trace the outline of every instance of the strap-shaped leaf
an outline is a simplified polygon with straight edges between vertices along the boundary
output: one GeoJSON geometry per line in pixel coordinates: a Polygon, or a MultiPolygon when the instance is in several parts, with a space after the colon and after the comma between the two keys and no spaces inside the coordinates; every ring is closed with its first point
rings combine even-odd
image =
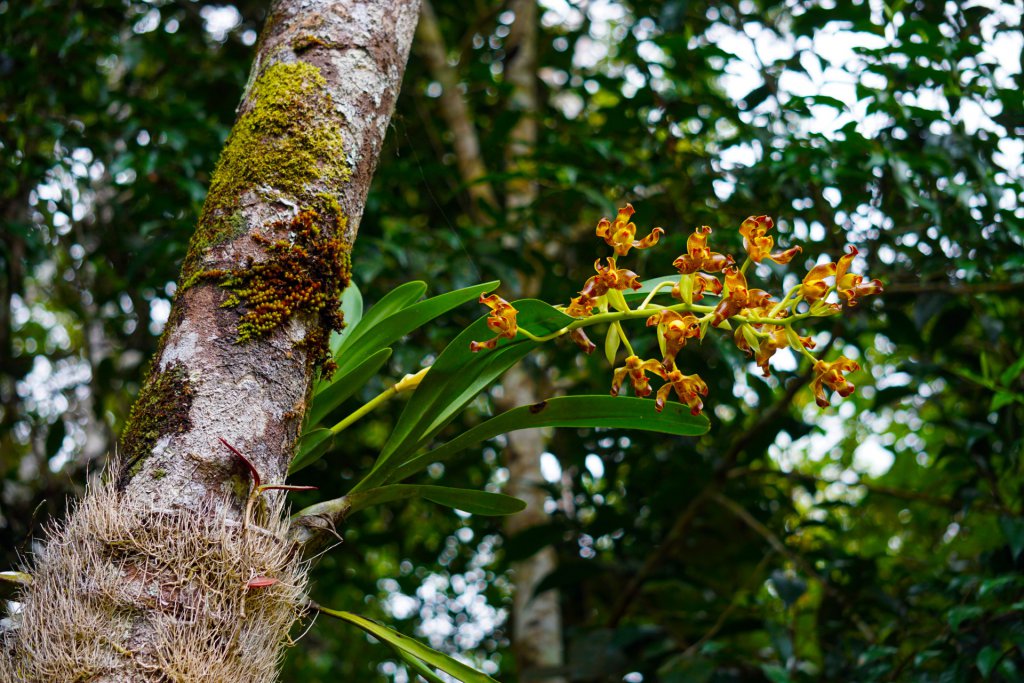
{"type": "MultiPolygon", "coordinates": [[[[453,419],[469,402],[513,365],[540,345],[521,336],[507,342],[503,340],[495,349],[472,353],[469,341],[485,339],[494,335],[487,327],[485,317],[472,324],[445,348],[409,401],[369,475],[352,489],[357,491],[378,486],[385,481],[391,470],[428,443],[433,436],[453,419]]],[[[513,303],[518,312],[518,324],[539,335],[550,333],[569,325],[574,320],[541,300],[525,299],[513,303]]]]}
{"type": "Polygon", "coordinates": [[[419,497],[443,506],[482,516],[501,516],[513,514],[524,509],[526,504],[521,500],[508,495],[478,490],[428,485],[393,484],[350,494],[345,497],[349,504],[348,513],[384,503],[419,497]]]}
{"type": "Polygon", "coordinates": [[[355,625],[379,640],[465,683],[498,683],[495,679],[464,664],[417,641],[367,618],[348,612],[329,609],[321,606],[319,611],[355,625]]]}
{"type": "Polygon", "coordinates": [[[653,401],[637,398],[597,395],[557,397],[534,405],[517,407],[479,424],[439,447],[413,458],[398,468],[388,477],[388,481],[399,481],[421,470],[433,462],[442,461],[467,447],[505,433],[518,430],[539,427],[602,427],[651,431],[680,436],[696,436],[706,433],[711,425],[705,416],[692,416],[687,406],[677,403],[667,403],[662,412],[657,412],[653,401]]]}
{"type": "Polygon", "coordinates": [[[345,373],[337,372],[330,382],[321,386],[313,398],[306,420],[307,428],[315,426],[369,381],[392,355],[392,350],[388,348],[383,348],[372,354],[365,360],[350,371],[345,373]]]}
{"type": "Polygon", "coordinates": [[[396,655],[417,675],[421,677],[429,683],[447,683],[439,676],[428,666],[424,662],[401,650],[393,646],[390,646],[396,655]]]}
{"type": "Polygon", "coordinates": [[[343,343],[352,333],[359,324],[363,315],[363,301],[360,290],[353,281],[342,293],[340,307],[345,325],[341,332],[332,332],[330,340],[330,347],[332,356],[336,356],[343,343]]]}
{"type": "Polygon", "coordinates": [[[411,305],[420,299],[426,291],[427,287],[426,283],[422,281],[412,281],[401,284],[386,294],[367,311],[361,317],[359,324],[346,339],[341,349],[343,349],[352,343],[368,330],[387,317],[411,305]]]}
{"type": "Polygon", "coordinates": [[[331,430],[326,428],[316,428],[303,433],[299,441],[295,456],[289,468],[289,474],[293,474],[319,459],[330,445],[331,430]]]}
{"type": "MultiPolygon", "coordinates": [[[[442,294],[408,306],[379,321],[375,321],[371,327],[343,347],[338,358],[339,369],[346,370],[376,350],[392,345],[395,341],[462,304],[475,300],[483,293],[495,289],[499,283],[495,281],[442,294]]],[[[364,318],[366,322],[376,310],[376,305],[364,318]]]]}

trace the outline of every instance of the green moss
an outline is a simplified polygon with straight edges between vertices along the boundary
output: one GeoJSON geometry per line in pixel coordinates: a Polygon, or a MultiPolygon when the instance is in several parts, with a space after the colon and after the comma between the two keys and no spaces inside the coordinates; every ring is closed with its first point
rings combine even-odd
{"type": "Polygon", "coordinates": [[[271,64],[255,79],[249,99],[251,104],[234,126],[215,169],[205,203],[183,267],[182,280],[187,281],[199,268],[204,254],[212,246],[228,241],[245,230],[244,220],[238,212],[240,199],[246,191],[253,189],[284,194],[301,206],[320,208],[317,197],[324,189],[335,190],[350,178],[350,169],[343,163],[344,155],[341,132],[332,122],[335,115],[333,102],[326,88],[326,82],[318,68],[305,62],[271,64]]]}
{"type": "Polygon", "coordinates": [[[193,390],[189,381],[186,367],[180,363],[174,363],[162,372],[153,367],[132,408],[127,422],[121,436],[119,452],[124,459],[125,465],[122,471],[122,484],[138,472],[161,436],[186,432],[192,426],[189,416],[193,395],[193,390]]]}
{"type": "Polygon", "coordinates": [[[152,475],[154,479],[159,480],[164,478],[168,474],[166,470],[161,468],[157,468],[159,469],[154,470],[152,475]]]}
{"type": "Polygon", "coordinates": [[[221,306],[239,310],[236,343],[242,343],[264,337],[287,323],[293,316],[303,314],[317,317],[317,322],[300,345],[308,350],[311,363],[322,368],[326,376],[334,370],[329,355],[329,338],[331,330],[342,330],[343,323],[340,307],[340,295],[350,280],[350,245],[342,237],[346,221],[339,210],[323,214],[311,210],[301,211],[292,221],[280,221],[271,228],[285,237],[273,240],[258,234],[252,238],[269,252],[270,259],[239,269],[213,269],[196,273],[193,280],[213,280],[231,293],[221,306]]]}

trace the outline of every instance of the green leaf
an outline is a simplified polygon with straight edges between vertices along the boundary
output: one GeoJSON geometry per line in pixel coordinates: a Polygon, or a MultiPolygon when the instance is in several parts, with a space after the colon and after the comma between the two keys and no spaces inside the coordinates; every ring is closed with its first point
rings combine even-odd
{"type": "Polygon", "coordinates": [[[1024,402],[1020,397],[1012,393],[1004,391],[997,391],[990,401],[989,411],[997,411],[1003,407],[1017,401],[1024,402]]]}
{"type": "Polygon", "coordinates": [[[302,434],[299,441],[295,456],[289,468],[289,474],[293,474],[311,464],[320,458],[330,445],[331,431],[326,428],[316,428],[302,434]]]}
{"type": "Polygon", "coordinates": [[[465,683],[497,683],[494,679],[452,658],[400,633],[364,617],[348,612],[319,607],[319,611],[352,624],[385,643],[435,668],[448,674],[465,683]]]}
{"type": "Polygon", "coordinates": [[[460,510],[467,513],[485,516],[503,516],[512,514],[522,511],[526,506],[525,502],[517,498],[503,494],[468,489],[434,486],[420,486],[420,495],[425,499],[440,505],[460,510]]]}
{"type": "Polygon", "coordinates": [[[762,664],[762,671],[771,683],[792,683],[792,679],[783,667],[773,664],[762,664]]]}
{"type": "Polygon", "coordinates": [[[1004,386],[1008,386],[1024,372],[1024,355],[1000,374],[1000,381],[1004,386]]]}
{"type": "Polygon", "coordinates": [[[1001,516],[999,519],[999,525],[1010,547],[1015,563],[1024,549],[1024,519],[1008,516],[1001,516]]]}
{"type": "Polygon", "coordinates": [[[360,292],[355,283],[351,282],[342,294],[340,307],[345,325],[341,332],[335,332],[331,333],[330,346],[332,356],[337,356],[338,351],[346,340],[359,324],[363,314],[363,300],[360,292]]]}
{"type": "MultiPolygon", "coordinates": [[[[497,280],[435,296],[404,308],[381,320],[374,322],[373,326],[345,345],[338,360],[340,370],[346,371],[367,356],[379,349],[392,345],[395,341],[462,304],[475,300],[482,294],[496,288],[500,284],[497,280]]],[[[368,320],[378,307],[374,307],[364,320],[368,320]]]]}
{"type": "Polygon", "coordinates": [[[644,430],[680,436],[696,436],[706,433],[711,427],[706,417],[691,415],[687,407],[678,403],[668,403],[662,412],[656,412],[653,400],[621,396],[594,395],[558,397],[533,405],[517,407],[479,424],[439,447],[411,459],[396,469],[387,481],[397,481],[417,472],[433,462],[445,460],[462,449],[502,434],[517,430],[538,427],[600,427],[644,430]]]}
{"type": "MultiPolygon", "coordinates": [[[[483,390],[540,344],[521,337],[501,343],[494,349],[474,353],[469,349],[470,341],[492,337],[484,316],[472,324],[445,348],[410,399],[369,475],[352,490],[356,491],[383,484],[393,467],[421,448],[460,411],[483,390]]],[[[515,302],[518,324],[539,335],[556,331],[573,322],[572,318],[542,301],[527,299],[515,302]]]]}
{"type": "Polygon", "coordinates": [[[393,351],[389,348],[383,348],[372,354],[355,368],[345,373],[336,372],[331,381],[320,386],[314,396],[305,422],[309,427],[315,426],[363,386],[387,362],[393,351]]]}
{"type": "Polygon", "coordinates": [[[32,584],[32,579],[31,575],[23,572],[15,571],[0,571],[0,582],[22,585],[26,586],[32,584]]]}
{"type": "Polygon", "coordinates": [[[350,344],[382,320],[395,313],[411,305],[420,299],[425,293],[427,289],[426,283],[422,281],[411,281],[398,286],[383,297],[362,316],[356,330],[351,333],[346,341],[350,344]]]}
{"type": "Polygon", "coordinates": [[[422,661],[396,647],[391,646],[392,649],[401,660],[417,675],[421,677],[429,683],[446,683],[435,672],[422,661]]]}
{"type": "Polygon", "coordinates": [[[976,657],[976,664],[985,681],[989,679],[996,665],[1002,656],[1002,651],[998,648],[990,645],[983,648],[976,657]]]}
{"type": "Polygon", "coordinates": [[[354,512],[378,504],[417,497],[448,507],[483,516],[503,516],[519,512],[525,508],[525,502],[513,497],[502,494],[483,491],[428,485],[416,485],[394,484],[349,494],[346,498],[350,505],[349,511],[354,512]]]}
{"type": "Polygon", "coordinates": [[[981,616],[985,611],[982,607],[974,605],[962,605],[950,609],[947,613],[947,618],[950,626],[953,631],[957,631],[962,623],[981,616]]]}

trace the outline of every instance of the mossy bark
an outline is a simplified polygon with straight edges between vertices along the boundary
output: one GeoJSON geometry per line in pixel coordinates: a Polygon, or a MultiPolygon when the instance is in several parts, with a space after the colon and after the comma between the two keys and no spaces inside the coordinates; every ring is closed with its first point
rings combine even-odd
{"type": "MultiPolygon", "coordinates": [[[[399,88],[417,18],[419,0],[279,0],[273,5],[234,127],[217,166],[186,260],[170,320],[122,440],[122,462],[129,463],[100,494],[105,504],[84,503],[28,568],[40,576],[55,576],[54,566],[77,566],[66,584],[48,580],[31,584],[20,598],[25,608],[0,643],[0,681],[64,681],[69,676],[94,683],[137,681],[273,681],[279,649],[261,653],[268,665],[254,668],[238,635],[260,630],[259,612],[243,607],[229,619],[197,617],[195,610],[211,604],[246,605],[249,598],[220,602],[224,592],[247,590],[237,577],[273,570],[300,586],[304,576],[277,548],[286,536],[285,521],[243,519],[251,476],[220,439],[246,454],[266,485],[284,481],[315,374],[324,368],[326,338],[337,325],[337,298],[349,279],[349,258],[366,195],[399,88]],[[266,536],[273,567],[239,567],[235,555],[214,546],[248,547],[254,534],[266,536]],[[189,631],[188,657],[169,656],[167,635],[179,623],[206,625],[189,631]],[[180,548],[210,547],[200,557],[176,559],[167,555],[176,535],[199,534],[180,548]],[[89,562],[74,564],[60,548],[87,548],[89,562]],[[218,586],[218,596],[196,596],[196,586],[218,586]],[[49,619],[39,611],[60,604],[62,617],[49,619]],[[89,511],[106,526],[102,535],[84,515],[89,511]],[[90,665],[79,665],[82,644],[88,643],[90,665]],[[95,512],[113,506],[112,518],[95,512]]],[[[247,642],[283,644],[289,623],[276,617],[266,633],[247,636],[247,642]]],[[[277,614],[302,611],[300,590],[277,614]]],[[[266,564],[259,551],[238,561],[266,564]]]]}

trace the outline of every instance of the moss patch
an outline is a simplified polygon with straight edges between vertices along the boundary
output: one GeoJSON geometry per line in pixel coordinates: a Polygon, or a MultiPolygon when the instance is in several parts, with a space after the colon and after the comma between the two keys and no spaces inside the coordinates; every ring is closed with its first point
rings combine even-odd
{"type": "Polygon", "coordinates": [[[126,463],[122,472],[122,484],[137,473],[162,435],[183,433],[191,429],[190,412],[193,395],[193,390],[189,381],[186,367],[180,363],[174,363],[164,371],[152,370],[132,408],[120,440],[120,453],[126,463]]]}
{"type": "Polygon", "coordinates": [[[350,280],[350,245],[340,236],[344,231],[345,219],[337,212],[322,214],[312,210],[304,210],[290,221],[281,221],[272,226],[273,231],[286,236],[275,240],[257,234],[252,238],[266,249],[271,258],[242,269],[213,269],[196,273],[195,280],[213,280],[230,293],[222,307],[240,310],[237,326],[237,342],[242,343],[266,336],[300,313],[318,318],[302,345],[308,350],[310,362],[321,368],[326,377],[335,369],[329,354],[329,337],[332,330],[342,330],[343,321],[340,309],[340,295],[350,280]]]}
{"type": "Polygon", "coordinates": [[[301,205],[320,208],[317,195],[325,189],[336,189],[350,178],[351,172],[344,162],[342,139],[339,129],[332,124],[334,103],[326,89],[326,82],[318,68],[305,62],[271,64],[256,79],[250,96],[251,106],[238,120],[232,130],[213,175],[207,197],[183,267],[182,279],[186,280],[199,269],[203,255],[209,247],[228,241],[245,230],[244,222],[238,213],[240,197],[248,190],[256,188],[284,193],[301,205]]]}

